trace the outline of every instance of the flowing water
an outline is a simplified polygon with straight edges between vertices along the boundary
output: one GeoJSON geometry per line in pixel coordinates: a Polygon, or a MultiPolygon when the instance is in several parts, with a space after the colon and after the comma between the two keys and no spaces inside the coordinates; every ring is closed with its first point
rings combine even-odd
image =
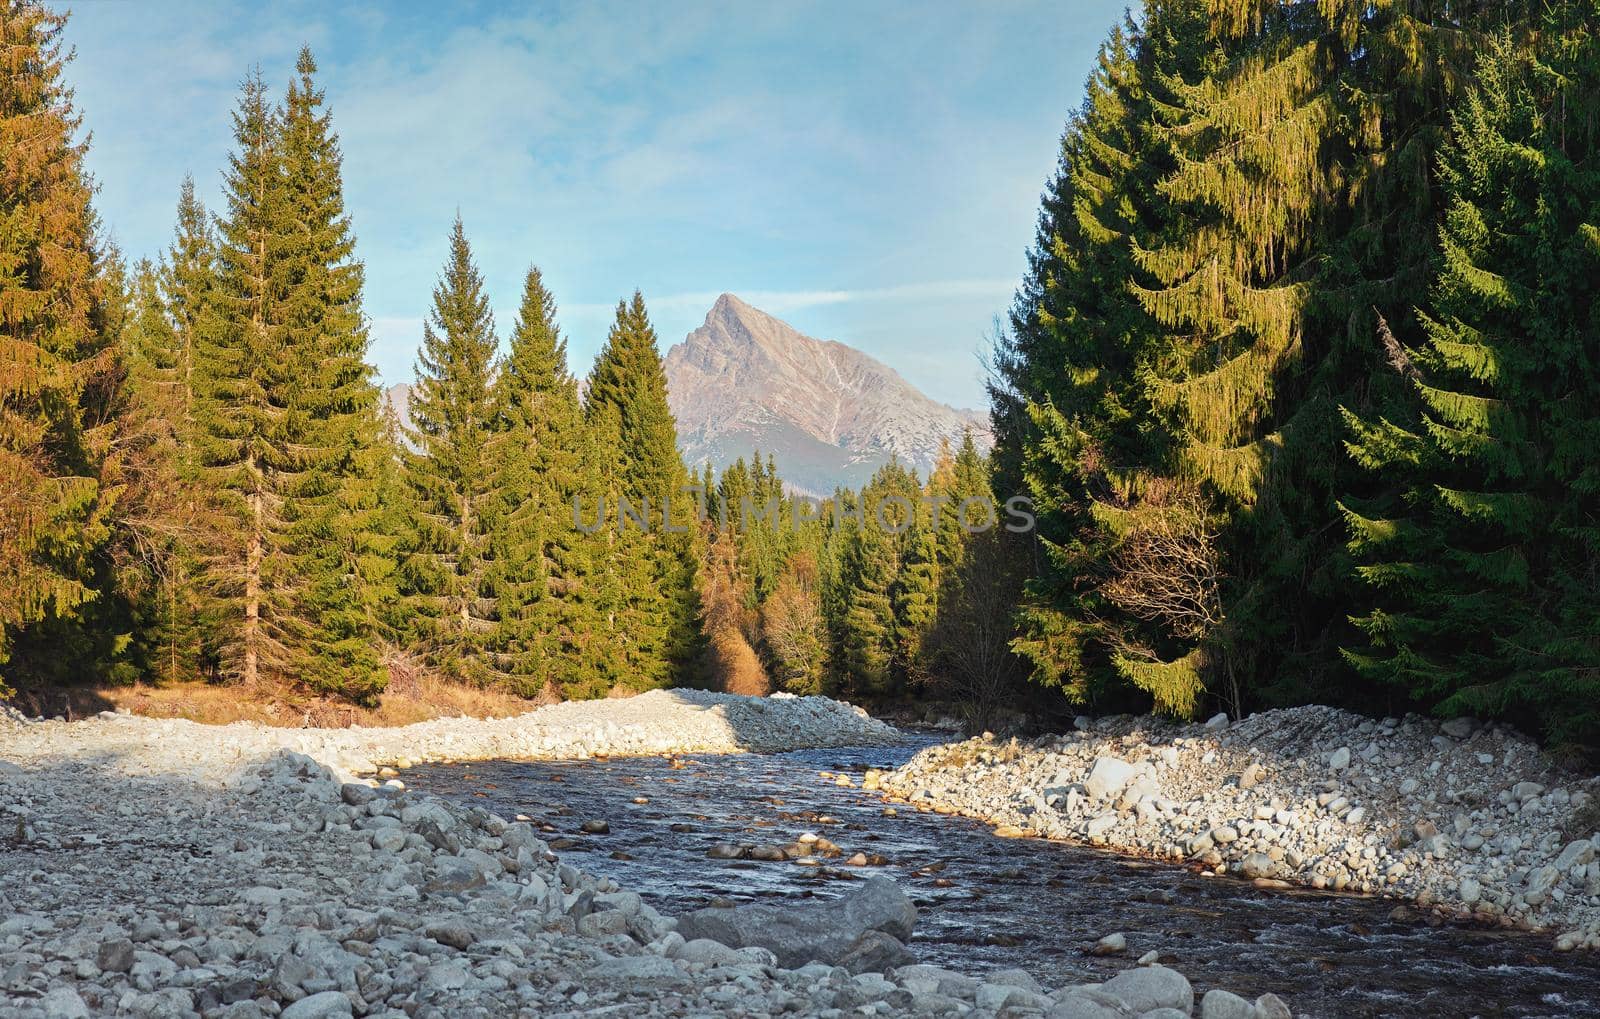
{"type": "Polygon", "coordinates": [[[722,898],[743,901],[834,896],[871,873],[892,875],[915,901],[921,914],[911,947],[920,960],[966,971],[1022,966],[1049,988],[1106,978],[1152,948],[1203,990],[1224,987],[1249,997],[1271,990],[1285,998],[1299,1015],[1337,1019],[1372,1016],[1505,1017],[1600,1016],[1600,955],[1554,953],[1549,937],[1484,931],[1392,916],[1394,901],[1318,893],[1261,890],[1241,881],[1203,878],[1181,867],[1036,840],[995,838],[982,823],[886,803],[876,794],[834,786],[818,772],[854,773],[899,765],[934,738],[910,734],[902,746],[807,750],[775,755],[709,755],[546,763],[506,762],[419,766],[406,772],[407,785],[545,825],[562,858],[592,872],[611,876],[671,916],[722,898]],[[836,858],[819,867],[787,862],[709,859],[706,851],[717,843],[786,845],[807,831],[826,837],[851,854],[858,850],[887,858],[880,866],[851,867],[836,858]],[[1092,958],[1086,952],[1104,933],[1126,932],[1128,958],[1092,958]],[[608,821],[610,834],[585,836],[578,829],[588,820],[608,821]]]}

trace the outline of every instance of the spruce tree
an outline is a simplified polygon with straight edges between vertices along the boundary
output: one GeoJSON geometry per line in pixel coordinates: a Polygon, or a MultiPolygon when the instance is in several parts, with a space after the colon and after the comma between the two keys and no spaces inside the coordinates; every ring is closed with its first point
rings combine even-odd
{"type": "MultiPolygon", "coordinates": [[[[1030,662],[1035,680],[1063,689],[1076,700],[1100,699],[1133,678],[1119,665],[1130,648],[1166,653],[1142,621],[1119,616],[1098,591],[1097,579],[1129,533],[1163,508],[1145,497],[1151,476],[1171,468],[1172,430],[1154,414],[1146,373],[1173,358],[1172,341],[1127,286],[1136,272],[1134,242],[1150,243],[1178,226],[1159,182],[1178,165],[1173,126],[1183,88],[1220,69],[1227,58],[1210,34],[1211,18],[1205,0],[1164,0],[1148,5],[1142,24],[1126,23],[1103,47],[1083,105],[1066,126],[1058,169],[1044,197],[1036,243],[996,358],[997,384],[993,386],[996,492],[1031,496],[1038,515],[1038,536],[998,535],[1008,561],[1029,563],[1030,577],[1019,615],[1017,647],[1030,662]]],[[[1144,686],[1158,707],[1173,709],[1192,705],[1198,688],[1182,678],[1144,686]]]]}
{"type": "Polygon", "coordinates": [[[566,341],[558,329],[556,303],[536,267],[529,269],[507,354],[493,383],[492,401],[498,424],[488,452],[495,474],[492,487],[501,504],[493,540],[495,568],[491,579],[500,605],[500,662],[521,692],[532,696],[549,683],[567,694],[580,689],[594,665],[584,656],[588,639],[600,623],[592,589],[599,541],[573,525],[574,499],[589,493],[586,476],[596,455],[587,437],[577,382],[568,368],[566,341]]]}
{"type": "Polygon", "coordinates": [[[152,679],[169,682],[197,677],[206,669],[204,600],[198,580],[204,566],[199,553],[209,545],[207,530],[217,525],[200,467],[195,395],[197,356],[200,345],[215,337],[217,322],[214,289],[217,271],[215,241],[206,212],[197,198],[192,179],[185,177],[180,193],[175,237],[158,267],[143,261],[134,276],[129,322],[123,335],[140,441],[129,444],[141,454],[138,475],[144,481],[142,505],[129,510],[151,518],[141,541],[150,577],[149,589],[142,598],[135,640],[152,679]]]}
{"type": "Polygon", "coordinates": [[[698,589],[699,539],[693,498],[686,490],[688,475],[676,446],[675,423],[667,402],[666,383],[655,333],[641,295],[636,291],[631,300],[618,303],[615,320],[590,376],[585,416],[603,464],[597,474],[614,515],[625,505],[647,519],[643,527],[615,517],[607,529],[608,621],[629,665],[624,681],[638,686],[657,686],[683,680],[700,647],[698,589]]]}
{"type": "Polygon", "coordinates": [[[343,204],[340,154],[309,52],[303,51],[283,110],[272,107],[259,74],[246,79],[234,119],[236,148],[226,177],[227,215],[219,220],[218,331],[196,347],[196,414],[203,467],[232,526],[218,528],[208,555],[207,580],[219,607],[217,654],[223,673],[252,684],[266,678],[297,679],[313,687],[367,701],[378,694],[386,679],[377,642],[381,606],[393,597],[389,537],[382,533],[378,496],[387,453],[360,306],[363,272],[343,204]]]}
{"type": "MultiPolygon", "coordinates": [[[[111,538],[120,483],[114,439],[123,368],[116,347],[120,294],[108,295],[104,279],[109,261],[96,244],[91,182],[83,166],[86,144],[75,138],[80,122],[62,75],[67,59],[60,36],[65,19],[34,2],[13,2],[0,7],[0,136],[7,140],[0,148],[0,218],[7,226],[0,234],[0,663],[14,650],[20,631],[42,621],[70,622],[108,587],[105,550],[111,538]]],[[[37,662],[61,661],[61,650],[40,647],[37,662]]],[[[30,671],[26,660],[18,659],[6,671],[13,678],[30,671]]]]}
{"type": "Polygon", "coordinates": [[[287,448],[294,440],[287,414],[287,394],[294,381],[288,343],[281,322],[272,276],[283,245],[285,206],[278,151],[279,120],[258,73],[244,81],[233,120],[236,146],[225,179],[227,215],[218,221],[218,333],[197,346],[196,410],[202,464],[228,526],[218,527],[205,551],[207,592],[216,601],[211,637],[221,674],[255,686],[265,671],[290,673],[296,664],[286,623],[292,616],[285,565],[277,538],[283,527],[275,474],[295,466],[287,448]]]}
{"type": "Polygon", "coordinates": [[[483,283],[458,216],[452,228],[449,258],[433,294],[433,306],[424,330],[410,403],[410,436],[417,451],[407,458],[408,475],[421,515],[420,546],[429,586],[414,603],[431,624],[425,637],[433,663],[453,676],[486,683],[498,673],[489,653],[497,638],[498,608],[490,583],[492,540],[503,507],[487,452],[500,425],[490,396],[497,339],[483,283]]]}
{"type": "Polygon", "coordinates": [[[1350,597],[1349,571],[1337,535],[1337,499],[1354,480],[1339,454],[1339,403],[1383,403],[1397,388],[1380,377],[1379,318],[1406,336],[1415,330],[1406,307],[1429,277],[1429,237],[1439,216],[1436,193],[1425,186],[1442,115],[1465,76],[1474,35],[1517,5],[1489,4],[1467,9],[1341,0],[1316,5],[1238,5],[1218,10],[1217,33],[1235,59],[1227,70],[1180,89],[1173,131],[1181,160],[1160,182],[1179,228],[1134,244],[1140,303],[1175,339],[1170,356],[1149,366],[1145,382],[1158,419],[1174,434],[1177,456],[1165,479],[1177,493],[1198,482],[1212,499],[1225,577],[1215,623],[1192,635],[1161,626],[1168,654],[1124,668],[1132,680],[1198,696],[1202,685],[1222,680],[1264,701],[1347,694],[1334,648],[1345,628],[1341,607],[1350,597]]]}
{"type": "Polygon", "coordinates": [[[394,594],[391,537],[383,533],[378,488],[388,451],[382,440],[381,399],[367,355],[370,340],[361,306],[364,266],[354,257],[355,239],[344,205],[341,150],[315,80],[316,64],[309,50],[302,48],[284,106],[282,160],[290,216],[283,307],[297,356],[299,376],[293,396],[306,422],[299,473],[286,488],[293,565],[305,585],[297,610],[312,661],[301,678],[314,686],[366,702],[378,694],[388,680],[377,639],[377,616],[394,594]]]}
{"type": "Polygon", "coordinates": [[[660,357],[657,336],[640,293],[636,290],[631,300],[618,302],[613,324],[591,374],[587,396],[589,407],[614,407],[619,417],[621,446],[614,452],[626,481],[624,490],[636,503],[646,499],[656,513],[667,499],[683,504],[687,473],[676,447],[676,426],[667,401],[666,380],[660,357]]]}
{"type": "Polygon", "coordinates": [[[1447,713],[1506,715],[1543,728],[1568,747],[1592,750],[1600,725],[1600,654],[1591,638],[1600,615],[1596,581],[1600,573],[1600,477],[1595,450],[1600,431],[1600,355],[1593,342],[1600,309],[1600,136],[1591,109],[1600,85],[1600,47],[1591,30],[1599,10],[1591,0],[1553,6],[1531,52],[1505,35],[1486,51],[1473,73],[1474,89],[1458,109],[1439,167],[1447,212],[1439,233],[1438,276],[1421,317],[1426,342],[1405,348],[1391,338],[1392,369],[1416,394],[1408,412],[1368,420],[1350,412],[1351,451],[1358,464],[1404,482],[1397,498],[1347,499],[1344,505],[1361,576],[1371,585],[1373,606],[1356,620],[1367,641],[1346,651],[1359,670],[1447,713]]]}

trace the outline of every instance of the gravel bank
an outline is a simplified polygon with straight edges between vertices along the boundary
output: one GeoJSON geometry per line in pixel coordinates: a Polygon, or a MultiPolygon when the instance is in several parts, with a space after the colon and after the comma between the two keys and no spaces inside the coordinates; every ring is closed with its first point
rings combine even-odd
{"type": "Polygon", "coordinates": [[[185,721],[106,713],[80,723],[49,722],[14,728],[3,736],[8,758],[42,759],[83,739],[116,758],[126,773],[175,774],[186,770],[203,780],[218,767],[212,744],[242,760],[282,749],[304,754],[330,767],[341,779],[374,772],[379,766],[424,761],[459,761],[493,759],[578,759],[599,755],[621,756],[691,753],[777,752],[805,747],[861,745],[893,741],[897,732],[854,706],[824,697],[744,697],[697,690],[660,690],[629,698],[560,703],[507,719],[444,718],[393,728],[294,729],[241,722],[219,727],[185,721]]]}
{"type": "Polygon", "coordinates": [[[439,721],[392,731],[291,731],[110,716],[75,723],[22,721],[0,714],[0,962],[0,1019],[72,1019],[95,1015],[310,1019],[359,1015],[417,1019],[506,1016],[946,1015],[1268,1019],[1290,1014],[1271,994],[1252,1003],[1215,989],[1199,1003],[1182,975],[1158,965],[1133,966],[1107,983],[1046,991],[1021,971],[974,978],[927,966],[886,967],[882,974],[816,964],[784,970],[767,949],[684,940],[676,924],[613,883],[561,863],[531,825],[406,791],[402,782],[340,781],[352,765],[428,757],[544,756],[776,748],[810,739],[828,745],[888,738],[893,732],[844,705],[822,699],[757,701],[696,693],[560,706],[526,717],[527,733],[503,722],[439,721]]]}
{"type": "Polygon", "coordinates": [[[1043,836],[1193,863],[1211,872],[1272,883],[1380,894],[1497,924],[1551,931],[1558,949],[1600,948],[1600,820],[1595,809],[1600,780],[1555,770],[1532,741],[1505,727],[1460,718],[1444,722],[1413,716],[1376,721],[1339,710],[1313,706],[1265,712],[1231,724],[1225,716],[1186,727],[1151,718],[1077,719],[1077,731],[1023,743],[982,738],[925,750],[899,771],[868,778],[895,796],[986,820],[1006,834],[1043,836]]]}

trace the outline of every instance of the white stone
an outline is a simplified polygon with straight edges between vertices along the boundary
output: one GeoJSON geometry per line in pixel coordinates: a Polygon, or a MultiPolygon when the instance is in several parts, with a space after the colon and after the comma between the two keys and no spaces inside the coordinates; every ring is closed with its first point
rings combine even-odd
{"type": "Polygon", "coordinates": [[[1199,1015],[1201,1019],[1255,1019],[1255,1009],[1252,1002],[1228,991],[1220,989],[1214,989],[1207,992],[1202,999],[1199,1015]]]}
{"type": "Polygon", "coordinates": [[[1137,1014],[1160,1008],[1175,1008],[1187,1014],[1193,1007],[1193,992],[1188,980],[1176,971],[1160,965],[1125,970],[1101,986],[1104,992],[1120,1000],[1137,1014]]]}
{"type": "Polygon", "coordinates": [[[1125,935],[1119,932],[1106,935],[1098,940],[1093,950],[1094,954],[1103,955],[1117,954],[1126,951],[1127,943],[1125,935]]]}
{"type": "Polygon", "coordinates": [[[76,990],[65,986],[52,989],[40,998],[37,1004],[43,1011],[45,1019],[89,1019],[90,1013],[88,1007],[76,990]]]}
{"type": "Polygon", "coordinates": [[[304,997],[285,1008],[281,1014],[280,1019],[336,1019],[353,1015],[352,1003],[346,995],[337,991],[324,991],[304,997]]]}
{"type": "Polygon", "coordinates": [[[1137,769],[1131,764],[1116,757],[1101,757],[1096,759],[1084,781],[1084,786],[1089,796],[1096,799],[1109,799],[1120,793],[1132,780],[1137,769]]]}
{"type": "Polygon", "coordinates": [[[1553,865],[1564,874],[1578,867],[1585,866],[1595,859],[1596,853],[1593,844],[1588,840],[1576,840],[1568,844],[1562,851],[1553,865]]]}

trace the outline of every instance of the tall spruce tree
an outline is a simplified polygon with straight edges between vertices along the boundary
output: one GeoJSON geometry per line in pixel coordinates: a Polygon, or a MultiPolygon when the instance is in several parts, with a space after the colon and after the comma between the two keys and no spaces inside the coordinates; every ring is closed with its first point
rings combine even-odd
{"type": "Polygon", "coordinates": [[[214,234],[190,177],[185,177],[180,193],[175,236],[159,267],[142,262],[134,278],[130,316],[124,342],[139,421],[142,490],[161,492],[143,508],[152,521],[144,541],[151,574],[135,637],[151,678],[169,683],[202,675],[208,665],[204,649],[205,603],[197,579],[203,566],[198,553],[209,544],[205,532],[216,524],[200,470],[195,392],[198,346],[215,336],[217,319],[214,292],[217,268],[214,234]]]}
{"type": "Polygon", "coordinates": [[[287,490],[293,565],[306,584],[298,609],[312,662],[301,678],[316,687],[366,701],[380,693],[388,678],[377,640],[380,606],[394,597],[391,535],[384,534],[378,492],[387,449],[382,439],[380,396],[367,355],[370,340],[361,306],[364,266],[354,257],[355,239],[344,205],[341,152],[322,93],[315,83],[316,64],[309,49],[303,48],[284,104],[282,160],[290,217],[283,307],[294,341],[300,375],[293,396],[305,420],[305,446],[301,451],[301,470],[287,490]]]}
{"type": "Polygon", "coordinates": [[[196,347],[196,410],[204,467],[235,526],[218,528],[206,571],[221,620],[216,650],[223,672],[252,683],[268,677],[300,680],[313,687],[367,701],[381,691],[386,678],[377,641],[381,603],[391,598],[388,538],[382,534],[378,496],[386,452],[376,389],[365,355],[368,340],[359,305],[363,273],[343,204],[341,158],[309,51],[302,51],[285,105],[275,109],[258,74],[246,78],[234,120],[237,147],[226,175],[227,215],[219,220],[218,335],[196,347]]]}
{"type": "Polygon", "coordinates": [[[1371,383],[1382,360],[1376,321],[1382,316],[1405,336],[1415,331],[1406,306],[1429,276],[1429,237],[1440,213],[1436,194],[1426,184],[1445,109],[1465,78],[1474,38],[1515,4],[1482,4],[1461,11],[1436,5],[1341,0],[1327,4],[1215,4],[1217,33],[1236,57],[1228,69],[1180,90],[1174,132],[1181,161],[1160,183],[1182,229],[1154,241],[1135,240],[1135,258],[1147,279],[1135,290],[1144,306],[1175,340],[1172,358],[1150,367],[1145,381],[1156,411],[1177,438],[1178,459],[1167,476],[1177,491],[1196,481],[1215,498],[1224,578],[1214,621],[1187,635],[1166,626],[1176,656],[1138,662],[1129,677],[1198,695],[1203,685],[1224,678],[1257,699],[1347,696],[1346,675],[1333,651],[1345,631],[1341,608],[1350,598],[1348,563],[1337,537],[1337,499],[1353,478],[1338,450],[1340,401],[1385,401],[1396,387],[1371,383]]]}
{"type": "Polygon", "coordinates": [[[489,582],[493,556],[492,538],[504,507],[488,451],[499,425],[491,397],[497,339],[483,283],[458,216],[452,228],[449,258],[433,294],[433,307],[424,328],[410,404],[410,437],[417,450],[407,458],[409,477],[422,518],[419,546],[428,585],[415,602],[430,625],[425,636],[433,662],[453,676],[487,683],[500,672],[491,658],[498,622],[498,605],[489,582]]]}
{"type": "Polygon", "coordinates": [[[1196,696],[1195,680],[1183,674],[1171,682],[1132,670],[1130,655],[1170,652],[1142,620],[1121,616],[1099,591],[1099,581],[1119,546],[1149,519],[1165,512],[1158,499],[1147,498],[1151,477],[1171,467],[1172,430],[1154,414],[1146,373],[1177,356],[1163,330],[1130,290],[1136,239],[1147,245],[1181,227],[1159,182],[1178,165],[1174,127],[1183,88],[1221,69],[1227,57],[1211,34],[1207,0],[1162,0],[1147,5],[1143,23],[1126,22],[1102,48],[1082,109],[1067,123],[1058,169],[1044,196],[1035,246],[996,357],[996,382],[991,393],[994,408],[996,491],[1031,496],[1038,514],[1038,536],[999,536],[1009,562],[1029,563],[1030,578],[1019,614],[1018,650],[1030,661],[1034,678],[1081,700],[1101,698],[1131,680],[1164,709],[1187,710],[1196,696]]]}
{"type": "Polygon", "coordinates": [[[493,540],[495,568],[492,581],[500,604],[499,656],[521,693],[540,693],[547,683],[568,694],[579,691],[599,666],[590,659],[592,634],[600,623],[592,589],[599,539],[580,530],[573,522],[574,499],[587,493],[595,451],[588,439],[577,383],[568,366],[566,341],[558,328],[556,303],[537,268],[529,268],[507,355],[494,380],[492,398],[498,424],[488,452],[495,474],[492,487],[501,504],[493,540]]]}
{"type": "Polygon", "coordinates": [[[1356,620],[1368,641],[1346,652],[1358,669],[1448,713],[1506,715],[1543,728],[1568,747],[1593,753],[1600,730],[1600,649],[1593,640],[1600,614],[1599,473],[1595,451],[1600,434],[1600,353],[1594,341],[1600,322],[1600,128],[1592,113],[1600,88],[1600,44],[1592,32],[1600,8],[1588,0],[1552,6],[1531,51],[1505,35],[1488,48],[1473,73],[1474,88],[1456,114],[1439,169],[1447,211],[1439,236],[1438,276],[1421,319],[1426,340],[1406,350],[1391,338],[1392,368],[1417,394],[1409,412],[1369,420],[1348,413],[1355,461],[1390,478],[1406,478],[1397,496],[1344,503],[1361,574],[1373,588],[1374,606],[1356,620]]]}
{"type": "Polygon", "coordinates": [[[684,677],[700,646],[698,587],[699,539],[694,500],[686,490],[688,475],[676,446],[675,423],[667,401],[666,382],[655,333],[641,294],[636,291],[631,300],[619,302],[614,322],[590,376],[586,412],[592,439],[607,461],[597,473],[608,492],[613,513],[627,506],[644,517],[643,527],[619,516],[607,536],[613,547],[607,555],[611,599],[607,614],[614,638],[625,651],[629,667],[622,681],[643,686],[663,685],[684,677]]]}
{"type": "Polygon", "coordinates": [[[205,551],[207,592],[214,600],[213,651],[222,674],[255,686],[265,671],[293,672],[295,661],[285,623],[292,615],[286,566],[276,537],[283,528],[275,474],[295,466],[288,449],[295,441],[287,414],[287,394],[294,381],[288,340],[282,327],[273,275],[283,245],[285,205],[278,150],[280,123],[257,72],[245,79],[233,119],[236,146],[225,179],[227,214],[218,221],[218,332],[197,346],[196,410],[202,464],[229,526],[218,527],[205,551]]]}
{"type": "Polygon", "coordinates": [[[0,178],[6,182],[0,197],[0,351],[0,663],[16,654],[5,675],[15,678],[62,656],[60,645],[23,656],[16,644],[28,626],[70,624],[83,608],[108,589],[106,556],[121,482],[114,443],[123,372],[117,348],[121,294],[108,295],[105,277],[112,265],[96,243],[91,183],[83,164],[86,145],[75,138],[80,122],[62,74],[68,58],[60,38],[65,19],[32,2],[10,2],[0,7],[0,178]]]}

